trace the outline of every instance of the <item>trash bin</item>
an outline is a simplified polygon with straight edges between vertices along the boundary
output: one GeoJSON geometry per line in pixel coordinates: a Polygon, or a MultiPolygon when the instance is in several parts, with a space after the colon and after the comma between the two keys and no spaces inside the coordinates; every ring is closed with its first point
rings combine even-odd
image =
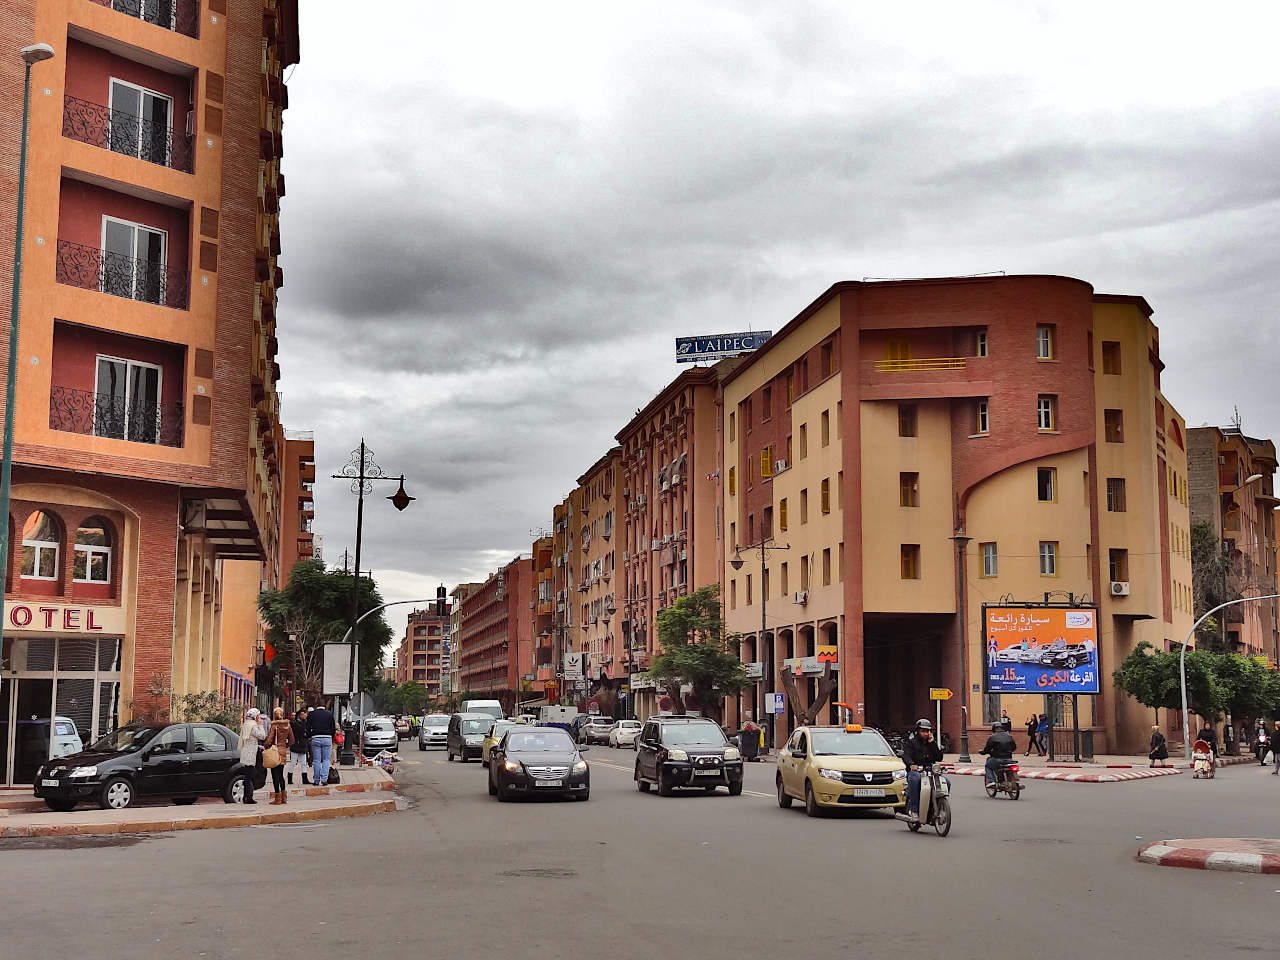
{"type": "Polygon", "coordinates": [[[1092,760],[1094,757],[1094,739],[1092,730],[1082,730],[1080,733],[1080,751],[1082,760],[1092,760]]]}

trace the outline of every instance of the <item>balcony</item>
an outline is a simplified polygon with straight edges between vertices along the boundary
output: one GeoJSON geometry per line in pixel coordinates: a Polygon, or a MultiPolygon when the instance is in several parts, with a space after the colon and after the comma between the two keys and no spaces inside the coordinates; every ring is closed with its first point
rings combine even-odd
{"type": "Polygon", "coordinates": [[[899,372],[912,372],[950,370],[962,370],[966,368],[966,357],[954,358],[945,358],[894,359],[880,360],[873,361],[873,369],[876,373],[899,372]]]}
{"type": "Polygon", "coordinates": [[[1219,486],[1233,489],[1240,486],[1240,475],[1235,467],[1219,466],[1218,470],[1219,486]]]}
{"type": "Polygon", "coordinates": [[[199,37],[199,0],[90,0],[100,6],[107,7],[127,15],[192,38],[199,37]]]}
{"type": "Polygon", "coordinates": [[[189,275],[186,270],[170,268],[162,261],[144,260],[60,239],[57,246],[56,280],[60,283],[134,300],[177,309],[186,309],[188,305],[189,275]]]}
{"type": "Polygon", "coordinates": [[[51,390],[49,425],[51,429],[74,433],[180,448],[183,444],[185,421],[183,405],[179,403],[163,404],[129,401],[118,395],[53,386],[51,390]]]}
{"type": "Polygon", "coordinates": [[[187,173],[192,173],[192,137],[163,124],[72,96],[65,96],[62,136],[187,173]]]}

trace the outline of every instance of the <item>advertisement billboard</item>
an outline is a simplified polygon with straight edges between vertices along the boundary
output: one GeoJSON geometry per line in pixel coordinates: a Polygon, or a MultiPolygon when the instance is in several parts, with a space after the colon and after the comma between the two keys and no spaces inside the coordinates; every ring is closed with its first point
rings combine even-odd
{"type": "Polygon", "coordinates": [[[757,349],[772,335],[772,331],[756,331],[692,337],[676,338],[676,362],[681,363],[695,362],[699,363],[714,362],[727,357],[734,356],[757,349]]]}
{"type": "Polygon", "coordinates": [[[983,605],[984,689],[990,693],[1095,694],[1099,692],[1100,673],[1097,646],[1097,610],[1090,607],[983,605]]]}

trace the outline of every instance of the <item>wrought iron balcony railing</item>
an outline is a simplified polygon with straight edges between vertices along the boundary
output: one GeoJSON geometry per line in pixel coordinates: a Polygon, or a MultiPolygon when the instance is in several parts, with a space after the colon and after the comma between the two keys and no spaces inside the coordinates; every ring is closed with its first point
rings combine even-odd
{"type": "Polygon", "coordinates": [[[72,96],[65,96],[62,136],[188,173],[192,172],[192,138],[175,128],[72,96]]]}
{"type": "Polygon", "coordinates": [[[53,386],[50,393],[49,428],[67,432],[175,447],[183,446],[185,421],[182,403],[161,404],[128,400],[117,395],[53,386]]]}
{"type": "Polygon", "coordinates": [[[172,31],[194,38],[199,35],[199,0],[92,0],[92,2],[172,31]]]}
{"type": "Polygon", "coordinates": [[[189,274],[186,270],[170,268],[163,262],[143,260],[59,239],[57,247],[56,280],[60,283],[177,309],[186,309],[188,305],[189,274]]]}

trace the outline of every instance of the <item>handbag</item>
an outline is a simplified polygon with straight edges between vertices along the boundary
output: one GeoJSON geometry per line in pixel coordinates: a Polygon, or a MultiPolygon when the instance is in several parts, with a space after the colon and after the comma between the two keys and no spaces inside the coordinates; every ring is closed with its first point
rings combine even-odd
{"type": "Polygon", "coordinates": [[[1275,762],[1274,755],[1273,751],[1269,750],[1268,751],[1265,756],[1264,761],[1264,765],[1270,765],[1275,762]]]}
{"type": "Polygon", "coordinates": [[[262,755],[262,765],[268,769],[280,766],[282,761],[278,747],[273,744],[264,751],[262,755]]]}
{"type": "Polygon", "coordinates": [[[345,741],[345,737],[343,733],[339,732],[333,738],[333,742],[335,745],[342,746],[345,741]]]}

